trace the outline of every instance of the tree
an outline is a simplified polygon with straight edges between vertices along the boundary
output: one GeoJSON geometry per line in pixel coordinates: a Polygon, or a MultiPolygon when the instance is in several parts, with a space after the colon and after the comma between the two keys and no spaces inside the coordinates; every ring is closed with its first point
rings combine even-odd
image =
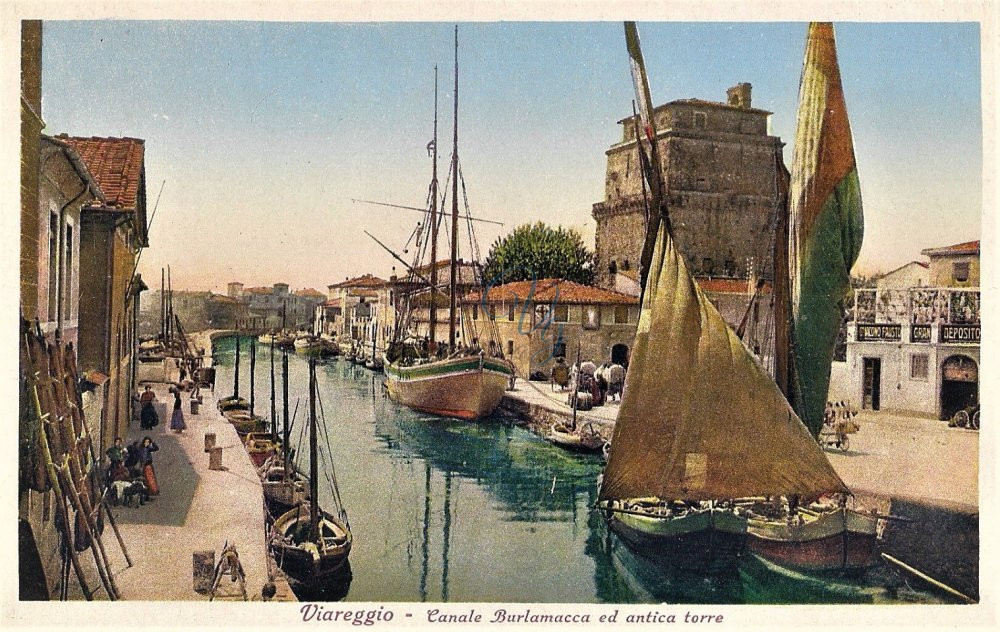
{"type": "Polygon", "coordinates": [[[540,221],[533,225],[527,224],[518,227],[505,237],[500,238],[492,245],[484,266],[484,282],[499,284],[513,281],[549,278],[559,278],[583,284],[591,284],[594,277],[594,255],[585,246],[580,235],[574,230],[561,227],[553,228],[540,221]]]}

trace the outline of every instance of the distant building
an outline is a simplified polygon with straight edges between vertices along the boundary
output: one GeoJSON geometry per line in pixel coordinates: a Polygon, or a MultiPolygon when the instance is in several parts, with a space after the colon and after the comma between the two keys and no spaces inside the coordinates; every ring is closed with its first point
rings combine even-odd
{"type": "MultiPolygon", "coordinates": [[[[231,329],[249,325],[250,315],[247,305],[238,299],[205,291],[193,291],[173,290],[172,302],[173,312],[180,321],[185,333],[208,330],[231,329]]],[[[139,332],[141,337],[153,337],[159,335],[161,328],[161,292],[157,290],[147,293],[144,299],[139,321],[139,332]]]]}
{"type": "Polygon", "coordinates": [[[467,329],[480,345],[487,349],[495,334],[505,356],[513,362],[518,376],[525,378],[538,373],[548,376],[555,357],[565,357],[569,363],[575,362],[578,348],[583,361],[590,360],[598,364],[609,361],[627,366],[638,317],[638,298],[620,293],[559,279],[543,279],[536,281],[519,281],[489,288],[482,292],[472,292],[463,301],[463,309],[467,317],[467,329]]]}
{"type": "MultiPolygon", "coordinates": [[[[753,266],[756,276],[771,279],[774,219],[777,206],[777,155],[782,145],[781,139],[768,133],[769,112],[751,107],[751,85],[744,82],[729,89],[727,103],[690,99],[672,101],[654,109],[654,113],[673,235],[693,276],[717,278],[749,278],[753,266]]],[[[605,199],[593,205],[593,216],[597,223],[595,245],[597,263],[595,285],[638,295],[636,276],[645,230],[645,207],[635,137],[635,117],[622,119],[622,140],[607,150],[605,199]]]]}
{"type": "Polygon", "coordinates": [[[239,300],[245,304],[249,310],[248,319],[242,326],[261,329],[286,328],[312,330],[315,306],[323,301],[325,295],[314,289],[305,289],[290,293],[288,283],[276,283],[270,287],[257,287],[245,288],[242,282],[229,282],[227,286],[227,297],[239,300]]]}
{"type": "Polygon", "coordinates": [[[947,419],[958,410],[979,402],[980,336],[979,241],[922,250],[930,259],[928,264],[907,265],[888,274],[872,289],[856,289],[854,322],[848,326],[847,363],[852,380],[850,390],[864,408],[909,411],[947,419]],[[917,284],[907,286],[901,279],[917,284]]]}
{"type": "Polygon", "coordinates": [[[373,332],[377,332],[377,323],[380,318],[380,311],[387,304],[380,301],[381,293],[388,283],[385,279],[370,274],[366,274],[358,277],[346,279],[339,283],[328,285],[327,302],[336,307],[330,314],[333,320],[327,319],[324,332],[336,336],[347,336],[356,341],[370,340],[373,332]]]}
{"type": "MultiPolygon", "coordinates": [[[[401,277],[391,276],[389,283],[395,314],[403,314],[408,308],[410,313],[408,325],[409,333],[421,338],[430,336],[431,306],[429,282],[432,276],[432,270],[436,268],[438,289],[435,301],[435,335],[439,342],[447,342],[449,333],[450,279],[451,259],[444,259],[436,262],[433,267],[429,264],[418,267],[401,277]]],[[[476,264],[459,259],[456,268],[456,292],[459,302],[472,291],[479,288],[476,264]]],[[[461,321],[461,313],[456,320],[461,321]]]]}

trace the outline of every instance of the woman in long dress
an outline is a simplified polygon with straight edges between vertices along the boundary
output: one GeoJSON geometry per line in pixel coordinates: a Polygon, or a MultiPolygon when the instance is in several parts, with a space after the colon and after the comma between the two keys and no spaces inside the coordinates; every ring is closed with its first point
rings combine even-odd
{"type": "Polygon", "coordinates": [[[152,453],[158,450],[158,447],[149,436],[143,438],[138,450],[138,458],[142,473],[144,479],[150,496],[158,495],[159,492],[158,485],[153,466],[152,453]]]}
{"type": "Polygon", "coordinates": [[[156,399],[156,395],[147,384],[144,391],[140,396],[139,399],[141,405],[140,418],[142,429],[149,430],[158,424],[157,414],[153,403],[156,399]]]}
{"type": "Polygon", "coordinates": [[[172,417],[171,418],[170,427],[174,432],[182,433],[186,426],[183,415],[182,408],[182,401],[179,389],[175,389],[174,394],[175,398],[172,417]]]}

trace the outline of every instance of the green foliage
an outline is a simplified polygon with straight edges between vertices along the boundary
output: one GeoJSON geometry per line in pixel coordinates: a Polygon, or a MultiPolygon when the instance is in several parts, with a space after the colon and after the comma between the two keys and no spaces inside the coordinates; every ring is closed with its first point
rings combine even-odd
{"type": "Polygon", "coordinates": [[[594,278],[594,255],[585,246],[580,235],[573,229],[553,228],[540,221],[533,225],[527,224],[518,227],[505,237],[499,239],[492,245],[484,266],[484,281],[496,283],[547,278],[560,278],[583,284],[591,284],[594,278]]]}

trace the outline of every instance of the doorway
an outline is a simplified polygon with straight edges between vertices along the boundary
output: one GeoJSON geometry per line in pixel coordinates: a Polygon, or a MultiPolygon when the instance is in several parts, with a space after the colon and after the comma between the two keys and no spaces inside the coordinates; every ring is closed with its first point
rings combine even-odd
{"type": "Polygon", "coordinates": [[[612,363],[621,365],[622,367],[627,368],[628,367],[629,349],[627,345],[621,344],[615,344],[611,350],[611,359],[612,363]]]}
{"type": "Polygon", "coordinates": [[[881,358],[863,358],[863,388],[862,407],[866,409],[880,410],[881,369],[881,358]]]}
{"type": "Polygon", "coordinates": [[[975,406],[978,402],[978,366],[974,360],[966,356],[959,355],[946,358],[942,368],[941,397],[940,419],[945,420],[949,419],[958,411],[971,406],[975,406]]]}

